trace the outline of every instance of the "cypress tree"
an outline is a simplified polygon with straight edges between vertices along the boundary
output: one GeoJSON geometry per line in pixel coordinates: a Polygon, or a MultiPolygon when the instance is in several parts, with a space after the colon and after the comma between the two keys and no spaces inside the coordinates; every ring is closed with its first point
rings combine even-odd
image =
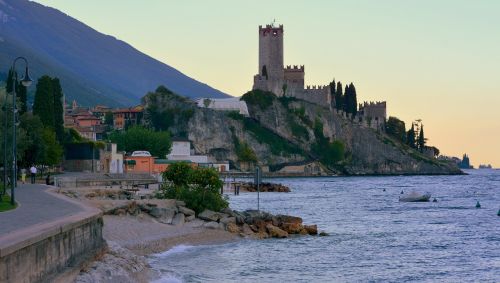
{"type": "Polygon", "coordinates": [[[339,82],[337,82],[336,90],[335,94],[336,108],[340,110],[344,109],[343,108],[343,96],[342,89],[343,91],[342,84],[339,80],[339,82]]]}
{"type": "Polygon", "coordinates": [[[344,94],[343,103],[343,110],[347,113],[351,113],[349,108],[350,104],[351,97],[349,85],[346,85],[344,94]]]}
{"type": "Polygon", "coordinates": [[[333,79],[333,81],[329,84],[330,90],[330,94],[332,106],[334,108],[336,108],[336,100],[335,93],[336,95],[335,85],[336,87],[335,79],[333,79]]]}
{"type": "Polygon", "coordinates": [[[407,144],[412,148],[416,148],[415,133],[414,125],[412,122],[412,126],[411,128],[407,133],[407,144]]]}
{"type": "Polygon", "coordinates": [[[57,141],[62,142],[64,138],[64,130],[63,95],[62,86],[61,88],[60,82],[58,78],[52,79],[53,99],[53,103],[54,113],[53,111],[54,119],[54,128],[56,135],[57,141]]]}
{"type": "Polygon", "coordinates": [[[351,104],[351,110],[354,115],[357,114],[357,96],[355,87],[352,82],[350,85],[351,104]]]}
{"type": "Polygon", "coordinates": [[[13,79],[18,75],[12,70],[14,69],[10,68],[8,74],[6,84],[6,90],[9,95],[13,90],[13,79]]]}
{"type": "Polygon", "coordinates": [[[423,152],[424,146],[425,148],[425,138],[424,136],[423,125],[421,125],[420,130],[420,132],[418,138],[418,146],[421,152],[423,152]]]}
{"type": "Polygon", "coordinates": [[[33,114],[39,117],[45,127],[52,127],[55,131],[54,110],[53,85],[51,77],[45,75],[38,79],[37,83],[33,108],[33,114]]]}

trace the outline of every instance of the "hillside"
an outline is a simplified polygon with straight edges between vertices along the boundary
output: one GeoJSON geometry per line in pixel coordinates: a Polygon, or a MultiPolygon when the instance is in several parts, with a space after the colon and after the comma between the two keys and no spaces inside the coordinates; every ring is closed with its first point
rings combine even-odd
{"type": "Polygon", "coordinates": [[[254,158],[262,165],[268,165],[271,171],[280,169],[286,164],[290,164],[318,160],[331,172],[340,174],[353,175],[430,174],[458,174],[462,173],[455,165],[425,156],[382,133],[359,125],[329,109],[297,99],[285,98],[278,98],[271,93],[252,91],[243,96],[249,107],[250,117],[246,118],[234,112],[220,112],[204,108],[199,108],[165,89],[159,91],[146,95],[143,100],[147,110],[145,118],[153,127],[160,122],[152,122],[151,115],[161,116],[162,113],[177,113],[169,118],[170,123],[164,124],[164,129],[168,129],[176,136],[185,136],[191,140],[197,154],[207,154],[220,161],[229,160],[234,166],[238,166],[239,162],[254,158]],[[343,157],[337,160],[338,144],[343,145],[343,157]]]}
{"type": "Polygon", "coordinates": [[[32,75],[35,79],[44,74],[59,77],[68,100],[76,99],[83,105],[105,104],[111,106],[133,105],[139,103],[140,96],[162,84],[181,95],[193,98],[198,97],[227,97],[227,95],[209,86],[187,76],[177,70],[142,53],[126,43],[108,35],[104,35],[58,10],[25,0],[0,0],[0,78],[4,77],[14,58],[24,56],[28,58],[32,75]]]}

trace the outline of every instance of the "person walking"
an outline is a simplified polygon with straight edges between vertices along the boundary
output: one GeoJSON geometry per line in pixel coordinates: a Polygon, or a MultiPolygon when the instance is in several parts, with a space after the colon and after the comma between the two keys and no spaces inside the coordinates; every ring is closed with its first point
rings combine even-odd
{"type": "Polygon", "coordinates": [[[31,184],[34,184],[35,182],[37,170],[35,166],[33,164],[30,169],[31,177],[31,184]]]}
{"type": "Polygon", "coordinates": [[[26,180],[26,171],[28,171],[24,168],[22,168],[21,171],[21,178],[22,184],[25,184],[26,180]]]}

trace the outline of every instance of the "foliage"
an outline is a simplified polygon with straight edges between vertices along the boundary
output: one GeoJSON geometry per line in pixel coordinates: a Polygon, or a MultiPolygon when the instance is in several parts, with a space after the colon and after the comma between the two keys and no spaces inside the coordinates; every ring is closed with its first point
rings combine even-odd
{"type": "Polygon", "coordinates": [[[187,98],[178,95],[163,86],[159,86],[155,92],[150,92],[143,98],[143,102],[146,106],[147,123],[153,127],[156,131],[165,131],[169,130],[175,134],[175,130],[179,130],[178,136],[185,136],[188,123],[194,114],[193,106],[187,98]]]}
{"type": "Polygon", "coordinates": [[[133,126],[125,131],[115,131],[111,133],[109,137],[112,142],[117,144],[118,150],[129,152],[140,150],[148,150],[153,156],[164,157],[170,152],[172,143],[171,142],[170,133],[163,131],[155,131],[139,126],[133,126]]]}
{"type": "Polygon", "coordinates": [[[235,148],[236,154],[238,158],[239,161],[245,162],[249,162],[253,163],[257,162],[257,157],[255,153],[251,147],[245,142],[241,142],[234,134],[233,136],[233,141],[235,148]]]}
{"type": "Polygon", "coordinates": [[[312,152],[317,156],[322,163],[328,166],[334,166],[340,161],[344,160],[345,156],[345,146],[340,140],[336,140],[332,142],[327,138],[323,135],[323,125],[319,119],[315,120],[313,131],[314,130],[316,141],[311,147],[312,152]]]}
{"type": "Polygon", "coordinates": [[[390,136],[403,143],[406,143],[406,130],[404,121],[401,120],[395,117],[389,117],[386,124],[386,133],[390,136]]]}
{"type": "Polygon", "coordinates": [[[207,108],[210,106],[211,102],[211,100],[207,98],[203,100],[203,103],[206,109],[207,108]]]}
{"type": "Polygon", "coordinates": [[[235,120],[243,121],[246,118],[241,114],[238,112],[240,111],[229,111],[226,113],[226,117],[227,116],[232,119],[235,120]]]}
{"type": "Polygon", "coordinates": [[[290,126],[291,132],[293,136],[299,139],[308,140],[309,140],[309,133],[307,130],[307,128],[301,125],[294,120],[292,115],[288,115],[287,117],[287,121],[290,126]]]}
{"type": "Polygon", "coordinates": [[[43,129],[42,136],[42,140],[44,145],[43,152],[43,156],[41,164],[47,165],[49,166],[53,166],[61,162],[63,153],[63,149],[61,145],[57,142],[56,135],[53,129],[47,127],[43,129]]]}
{"type": "Polygon", "coordinates": [[[336,108],[340,110],[344,109],[343,108],[344,103],[343,98],[343,89],[342,84],[340,81],[336,83],[338,84],[337,85],[335,95],[336,108]]]}
{"type": "Polygon", "coordinates": [[[414,124],[412,122],[412,126],[410,130],[408,130],[407,135],[407,140],[406,138],[407,144],[407,145],[411,147],[411,148],[415,148],[417,147],[416,143],[415,132],[414,124]]]}
{"type": "Polygon", "coordinates": [[[302,150],[296,146],[272,131],[264,127],[254,120],[249,118],[243,120],[244,130],[249,131],[258,142],[261,143],[268,144],[272,153],[276,155],[301,154],[303,154],[302,150]]]}
{"type": "Polygon", "coordinates": [[[265,110],[272,105],[272,104],[275,98],[276,100],[276,96],[273,92],[264,91],[256,89],[248,92],[244,94],[241,98],[241,100],[244,100],[248,105],[252,105],[257,106],[263,110],[265,110]]]}
{"type": "Polygon", "coordinates": [[[63,94],[59,79],[50,77],[45,75],[38,79],[33,108],[33,114],[40,117],[40,119],[45,127],[50,127],[54,129],[58,141],[61,142],[64,138],[63,104],[63,94]]]}
{"type": "Polygon", "coordinates": [[[425,147],[426,141],[426,140],[424,136],[423,125],[421,125],[420,128],[420,132],[418,136],[418,148],[419,148],[422,153],[425,147]]]}
{"type": "Polygon", "coordinates": [[[220,179],[216,170],[212,168],[194,168],[184,162],[179,162],[169,166],[163,174],[163,178],[171,182],[162,185],[161,196],[165,198],[183,200],[186,204],[186,206],[192,209],[198,214],[207,209],[214,211],[220,211],[228,206],[228,201],[220,193],[223,183],[220,179]]]}
{"type": "MultiPolygon", "coordinates": [[[[6,194],[2,196],[0,194],[0,212],[2,212],[10,210],[16,208],[17,204],[13,205],[11,203],[11,199],[9,195],[6,194]]],[[[2,190],[3,184],[0,184],[0,190],[2,190]]]]}
{"type": "Polygon", "coordinates": [[[114,122],[113,113],[110,111],[105,113],[104,122],[106,125],[112,127],[114,122]]]}

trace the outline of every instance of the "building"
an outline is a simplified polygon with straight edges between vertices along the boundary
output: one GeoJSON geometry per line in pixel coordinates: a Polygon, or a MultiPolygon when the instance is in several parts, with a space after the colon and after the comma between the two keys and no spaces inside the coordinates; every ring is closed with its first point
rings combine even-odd
{"type": "Polygon", "coordinates": [[[266,25],[265,27],[259,26],[259,65],[258,74],[254,76],[253,90],[257,89],[272,92],[278,96],[294,97],[300,99],[326,107],[330,108],[333,100],[330,91],[329,85],[317,86],[305,86],[304,82],[305,72],[305,67],[296,65],[284,67],[283,44],[283,36],[284,32],[283,25],[276,27],[273,25],[266,25]]]}
{"type": "Polygon", "coordinates": [[[64,154],[63,167],[65,171],[78,172],[116,173],[123,173],[123,154],[117,151],[117,145],[110,143],[106,144],[104,148],[98,148],[88,143],[76,143],[74,144],[68,144],[64,145],[64,154]]]}
{"type": "Polygon", "coordinates": [[[387,116],[386,103],[385,101],[381,102],[364,102],[363,104],[359,104],[358,115],[364,122],[366,126],[376,129],[381,129],[382,131],[385,127],[385,124],[387,116]]]}
{"type": "MultiPolygon", "coordinates": [[[[81,136],[89,140],[94,141],[102,140],[104,134],[107,128],[103,124],[100,118],[96,117],[89,109],[85,108],[77,108],[66,109],[64,120],[64,126],[67,128],[72,128],[76,130],[81,136]]],[[[76,104],[75,102],[72,104],[76,104]]]]}
{"type": "Polygon", "coordinates": [[[215,168],[217,171],[222,172],[229,171],[230,169],[228,161],[219,161],[209,160],[209,157],[205,155],[194,155],[194,149],[191,149],[191,142],[186,139],[176,138],[178,139],[173,138],[172,145],[171,153],[167,155],[167,160],[172,161],[184,161],[192,163],[197,165],[201,167],[215,168]]]}
{"type": "Polygon", "coordinates": [[[134,107],[117,109],[113,110],[113,125],[114,129],[119,130],[124,129],[128,125],[137,125],[141,123],[143,115],[144,107],[141,105],[139,105],[134,107]]]}
{"type": "Polygon", "coordinates": [[[220,111],[236,111],[240,114],[248,117],[249,113],[248,108],[246,102],[236,97],[231,98],[219,99],[208,98],[204,98],[198,99],[197,103],[198,107],[203,108],[208,108],[220,111]]]}

